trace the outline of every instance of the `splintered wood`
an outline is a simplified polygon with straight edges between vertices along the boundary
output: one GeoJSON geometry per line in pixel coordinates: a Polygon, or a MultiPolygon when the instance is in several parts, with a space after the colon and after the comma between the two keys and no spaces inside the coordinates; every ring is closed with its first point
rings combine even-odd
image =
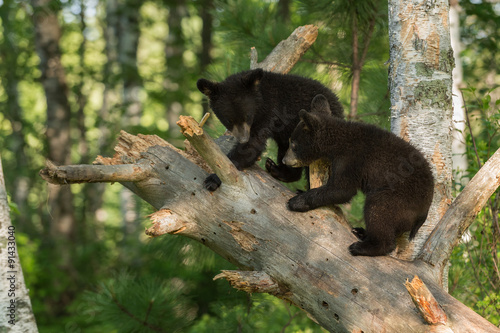
{"type": "Polygon", "coordinates": [[[433,326],[441,326],[439,330],[433,329],[430,331],[437,332],[453,332],[448,326],[448,321],[447,316],[444,311],[429,290],[418,276],[415,276],[411,282],[407,280],[405,285],[413,301],[426,323],[433,326]]]}
{"type": "Polygon", "coordinates": [[[250,293],[267,293],[278,296],[284,296],[288,293],[281,289],[278,283],[273,280],[267,273],[260,271],[238,271],[222,270],[222,272],[214,277],[213,280],[224,278],[236,289],[250,293]]]}
{"type": "Polygon", "coordinates": [[[156,212],[147,216],[152,220],[153,226],[145,230],[146,234],[151,237],[155,237],[160,236],[166,234],[178,234],[183,232],[189,227],[189,223],[185,222],[184,220],[180,219],[178,215],[168,209],[161,209],[156,212]]]}

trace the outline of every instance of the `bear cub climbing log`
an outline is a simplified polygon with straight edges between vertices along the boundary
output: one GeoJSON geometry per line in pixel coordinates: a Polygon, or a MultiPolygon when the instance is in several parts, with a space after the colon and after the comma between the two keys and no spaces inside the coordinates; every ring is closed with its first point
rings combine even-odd
{"type": "Polygon", "coordinates": [[[349,250],[352,255],[378,256],[390,253],[396,247],[396,238],[403,233],[409,231],[409,239],[413,239],[418,230],[425,221],[432,201],[434,184],[432,173],[429,164],[421,153],[409,143],[389,132],[372,125],[346,121],[332,116],[328,100],[322,95],[317,95],[311,103],[311,112],[300,111],[300,121],[290,138],[290,146],[282,162],[290,167],[302,167],[320,159],[326,159],[332,164],[331,173],[327,184],[300,194],[288,200],[288,208],[293,211],[305,212],[322,206],[347,203],[360,189],[366,196],[364,215],[366,230],[362,228],[352,229],[359,241],[350,245],[349,250]]]}

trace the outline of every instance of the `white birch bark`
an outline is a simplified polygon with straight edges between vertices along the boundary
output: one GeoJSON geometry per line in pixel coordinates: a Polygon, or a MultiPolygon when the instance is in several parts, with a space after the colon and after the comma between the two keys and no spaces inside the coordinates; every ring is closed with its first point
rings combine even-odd
{"type": "Polygon", "coordinates": [[[25,283],[15,240],[16,234],[15,229],[11,223],[4,179],[1,160],[0,158],[0,241],[1,247],[0,252],[1,256],[0,265],[0,307],[2,310],[2,315],[0,315],[0,331],[5,333],[16,332],[28,332],[33,333],[38,332],[34,315],[32,309],[31,303],[25,283]]]}
{"type": "Polygon", "coordinates": [[[453,96],[453,123],[454,127],[452,147],[452,160],[455,180],[465,185],[468,180],[465,176],[468,165],[467,161],[466,152],[465,137],[464,132],[466,127],[465,122],[464,103],[460,89],[463,79],[463,71],[460,59],[461,46],[460,42],[459,17],[460,6],[457,0],[450,1],[450,30],[451,42],[454,53],[455,67],[452,72],[453,82],[452,90],[453,96]]]}
{"type": "Polygon", "coordinates": [[[389,77],[391,96],[391,130],[417,147],[431,163],[435,180],[434,199],[427,220],[413,241],[399,248],[396,256],[402,259],[410,260],[416,257],[427,238],[446,211],[451,202],[452,161],[451,141],[452,131],[452,79],[451,75],[454,64],[453,53],[451,46],[449,28],[449,5],[447,0],[427,1],[413,1],[390,0],[389,7],[390,69],[389,77]]]}

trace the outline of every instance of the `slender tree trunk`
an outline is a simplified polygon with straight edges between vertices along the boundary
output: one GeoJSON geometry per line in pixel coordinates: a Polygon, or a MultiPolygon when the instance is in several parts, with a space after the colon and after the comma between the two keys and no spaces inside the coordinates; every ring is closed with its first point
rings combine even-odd
{"type": "MultiPolygon", "coordinates": [[[[40,67],[42,74],[40,79],[45,91],[47,107],[47,127],[46,134],[48,149],[48,159],[59,165],[64,165],[71,162],[70,153],[71,144],[70,127],[71,110],[68,100],[68,88],[66,81],[64,69],[61,63],[61,53],[59,47],[61,32],[57,17],[57,11],[53,7],[55,3],[50,0],[33,0],[32,4],[34,11],[33,15],[36,35],[35,39],[36,49],[40,59],[40,67]]],[[[55,186],[49,185],[49,217],[45,220],[44,224],[49,232],[42,244],[54,253],[54,260],[65,274],[76,281],[78,277],[75,269],[72,255],[76,246],[76,225],[73,202],[73,196],[70,186],[55,186]]],[[[74,289],[66,289],[55,297],[51,295],[44,300],[48,305],[49,309],[56,314],[66,311],[66,307],[73,301],[74,289]]],[[[58,279],[52,280],[55,290],[60,288],[58,279]]]]}
{"type": "MultiPolygon", "coordinates": [[[[36,35],[36,49],[40,59],[40,67],[42,72],[41,81],[45,91],[47,106],[47,129],[46,133],[48,146],[48,158],[56,164],[64,165],[71,163],[70,152],[71,145],[70,128],[70,122],[71,112],[68,100],[68,88],[63,67],[61,63],[61,53],[59,47],[59,42],[61,31],[57,18],[57,12],[53,11],[51,0],[32,0],[34,11],[34,20],[36,35]]],[[[75,221],[73,203],[73,196],[69,186],[57,187],[50,186],[49,191],[50,214],[53,220],[50,224],[52,236],[70,240],[74,238],[75,221]]],[[[67,261],[69,265],[69,257],[67,261]]]]}
{"type": "Polygon", "coordinates": [[[390,58],[389,78],[391,95],[391,128],[393,132],[416,146],[432,164],[435,186],[434,198],[427,220],[410,244],[401,246],[397,254],[398,258],[410,260],[417,256],[426,240],[448,208],[452,201],[451,192],[452,168],[451,154],[452,106],[452,80],[451,75],[454,64],[453,52],[450,41],[448,12],[449,5],[447,0],[442,0],[430,2],[424,1],[409,2],[400,0],[390,0],[389,5],[390,58]]]}
{"type": "Polygon", "coordinates": [[[453,49],[453,53],[455,61],[455,67],[452,73],[453,79],[452,94],[453,102],[453,124],[454,126],[452,148],[452,160],[455,180],[465,185],[467,181],[465,177],[468,166],[466,151],[465,132],[466,126],[463,97],[460,90],[463,80],[463,74],[462,65],[460,59],[461,46],[459,24],[459,13],[460,7],[457,0],[452,0],[450,3],[450,36],[453,49]]]}
{"type": "Polygon", "coordinates": [[[290,0],[279,0],[278,3],[278,9],[279,19],[283,20],[285,22],[289,23],[291,18],[290,17],[290,0]]]}
{"type": "MultiPolygon", "coordinates": [[[[140,10],[143,2],[136,0],[119,0],[114,4],[115,7],[108,7],[116,12],[117,28],[113,30],[117,44],[117,59],[120,69],[120,78],[123,84],[122,97],[123,107],[121,120],[121,124],[124,128],[128,128],[132,126],[139,126],[142,114],[142,104],[140,100],[140,93],[142,89],[142,81],[138,69],[138,57],[137,57],[140,34],[139,19],[140,21],[140,10]]],[[[138,205],[135,199],[127,189],[123,189],[120,195],[120,208],[127,210],[123,212],[123,230],[125,235],[131,234],[138,226],[138,205]]]]}
{"type": "Polygon", "coordinates": [[[357,13],[355,10],[353,14],[352,34],[353,32],[352,43],[353,52],[352,63],[352,74],[351,93],[350,108],[348,118],[353,119],[357,118],[358,110],[359,92],[361,81],[361,75],[362,69],[365,63],[366,57],[371,40],[373,32],[375,28],[376,12],[373,13],[373,16],[370,20],[368,28],[364,36],[361,36],[360,25],[358,21],[357,13]],[[363,43],[363,46],[360,51],[359,43],[362,39],[363,43]]]}
{"type": "Polygon", "coordinates": [[[34,315],[32,309],[31,303],[25,283],[22,269],[18,254],[16,242],[16,228],[12,226],[9,213],[10,211],[8,203],[1,158],[0,156],[0,244],[2,244],[1,252],[3,257],[1,261],[0,268],[0,305],[3,311],[0,317],[0,326],[3,332],[38,332],[34,315]]]}

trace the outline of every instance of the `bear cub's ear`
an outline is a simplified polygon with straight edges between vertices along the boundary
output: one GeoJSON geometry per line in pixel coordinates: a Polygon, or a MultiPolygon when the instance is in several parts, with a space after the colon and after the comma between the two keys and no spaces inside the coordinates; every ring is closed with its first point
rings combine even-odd
{"type": "Polygon", "coordinates": [[[264,75],[264,73],[263,69],[259,68],[249,72],[249,73],[242,78],[242,84],[249,88],[257,87],[259,84],[261,80],[264,75]]]}
{"type": "Polygon", "coordinates": [[[311,103],[311,112],[314,113],[322,113],[328,115],[332,115],[328,101],[324,95],[321,94],[317,94],[313,99],[311,103]]]}
{"type": "Polygon", "coordinates": [[[320,125],[321,121],[317,116],[312,113],[305,110],[301,110],[299,113],[300,120],[304,122],[305,128],[303,129],[313,131],[320,125]]]}
{"type": "Polygon", "coordinates": [[[212,96],[216,94],[218,90],[217,85],[218,84],[202,78],[197,81],[197,87],[200,91],[201,92],[208,97],[212,96]]]}

